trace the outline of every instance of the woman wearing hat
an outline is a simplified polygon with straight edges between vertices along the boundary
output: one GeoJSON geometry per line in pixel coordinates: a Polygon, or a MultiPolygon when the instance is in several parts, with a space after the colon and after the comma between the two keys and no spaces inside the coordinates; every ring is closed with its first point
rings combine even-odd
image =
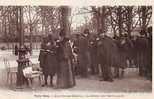
{"type": "Polygon", "coordinates": [[[64,30],[61,30],[60,35],[59,33],[60,37],[60,40],[58,46],[57,53],[59,65],[58,64],[57,79],[57,87],[60,88],[69,88],[74,86],[75,84],[75,80],[73,72],[72,61],[73,57],[72,59],[73,56],[71,48],[69,41],[69,38],[67,38],[65,33],[64,30]]]}

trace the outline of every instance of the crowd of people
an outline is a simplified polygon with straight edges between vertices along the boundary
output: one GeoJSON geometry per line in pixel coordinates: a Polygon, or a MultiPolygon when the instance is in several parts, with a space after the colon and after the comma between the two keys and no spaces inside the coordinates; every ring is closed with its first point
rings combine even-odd
{"type": "Polygon", "coordinates": [[[152,27],[148,27],[147,31],[143,30],[140,32],[140,36],[134,36],[129,37],[126,33],[120,36],[115,36],[112,38],[108,36],[101,30],[97,33],[95,35],[91,35],[89,29],[85,29],[83,33],[78,34],[77,33],[75,38],[74,39],[66,37],[66,33],[62,30],[59,34],[59,39],[55,39],[52,35],[48,35],[48,36],[43,38],[41,46],[40,54],[39,56],[40,66],[42,69],[44,75],[44,79],[45,83],[41,86],[46,86],[48,83],[48,76],[50,76],[50,85],[53,86],[53,78],[56,74],[57,76],[57,83],[56,83],[58,88],[69,88],[75,86],[76,82],[75,81],[75,76],[78,75],[84,78],[86,78],[90,75],[97,75],[101,74],[100,79],[100,81],[108,81],[112,82],[114,77],[115,78],[123,77],[125,68],[134,66],[138,68],[139,68],[139,75],[142,76],[146,77],[151,80],[152,80],[152,27]],[[111,69],[112,67],[114,68],[114,72],[113,73],[111,69]]]}

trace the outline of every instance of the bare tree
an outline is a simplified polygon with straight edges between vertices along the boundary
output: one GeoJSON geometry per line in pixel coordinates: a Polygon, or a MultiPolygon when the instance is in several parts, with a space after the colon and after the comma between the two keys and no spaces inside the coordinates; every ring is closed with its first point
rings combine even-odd
{"type": "MultiPolygon", "coordinates": [[[[140,22],[140,26],[145,32],[146,30],[146,29],[148,26],[152,16],[152,6],[140,6],[139,9],[140,22]]],[[[146,35],[147,37],[147,34],[146,35]]]]}
{"type": "Polygon", "coordinates": [[[34,29],[38,23],[40,19],[40,17],[37,11],[38,10],[37,7],[26,6],[28,7],[24,7],[25,13],[26,18],[29,29],[30,34],[29,32],[30,38],[30,45],[31,55],[32,53],[32,48],[33,44],[32,46],[33,42],[33,35],[34,29]]]}
{"type": "Polygon", "coordinates": [[[60,25],[60,21],[59,18],[60,20],[60,15],[59,11],[57,7],[49,6],[40,6],[41,11],[40,12],[41,17],[42,21],[42,32],[43,30],[45,34],[48,34],[49,32],[56,33],[56,32],[58,29],[60,25]]]}

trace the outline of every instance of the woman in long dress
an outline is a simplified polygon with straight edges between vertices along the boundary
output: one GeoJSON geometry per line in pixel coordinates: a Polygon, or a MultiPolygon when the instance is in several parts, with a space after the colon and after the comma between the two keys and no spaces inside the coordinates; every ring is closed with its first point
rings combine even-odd
{"type": "Polygon", "coordinates": [[[60,36],[61,38],[59,43],[58,52],[57,51],[58,55],[58,59],[59,63],[57,74],[57,87],[60,88],[70,88],[74,86],[75,86],[75,81],[73,69],[72,64],[72,58],[73,56],[69,40],[66,36],[65,38],[65,34],[62,32],[61,31],[60,36]]]}

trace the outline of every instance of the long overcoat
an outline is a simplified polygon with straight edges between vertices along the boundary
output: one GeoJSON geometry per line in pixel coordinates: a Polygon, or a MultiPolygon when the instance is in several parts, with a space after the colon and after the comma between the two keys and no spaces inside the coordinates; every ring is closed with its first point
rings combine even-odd
{"type": "Polygon", "coordinates": [[[119,67],[121,63],[120,64],[120,60],[119,51],[117,45],[113,39],[107,36],[103,37],[105,38],[100,38],[100,40],[99,40],[97,45],[98,47],[97,46],[97,51],[98,63],[101,64],[101,70],[102,68],[101,72],[102,70],[102,75],[104,78],[105,79],[112,79],[112,75],[111,66],[114,66],[119,67]]]}
{"type": "Polygon", "coordinates": [[[138,46],[136,46],[138,51],[137,54],[137,62],[139,67],[139,71],[140,75],[144,75],[145,74],[148,63],[148,39],[144,37],[141,37],[137,38],[137,42],[136,40],[137,45],[138,46]]]}
{"type": "Polygon", "coordinates": [[[80,72],[82,76],[87,76],[88,70],[89,65],[90,67],[90,58],[89,45],[89,41],[87,37],[81,36],[79,39],[79,43],[78,48],[79,52],[78,53],[78,58],[79,62],[80,72]]]}
{"type": "Polygon", "coordinates": [[[45,63],[46,65],[44,67],[44,71],[46,75],[55,75],[55,74],[57,71],[58,62],[56,52],[56,47],[53,43],[49,43],[49,45],[47,47],[46,54],[47,52],[46,57],[45,63]]]}

